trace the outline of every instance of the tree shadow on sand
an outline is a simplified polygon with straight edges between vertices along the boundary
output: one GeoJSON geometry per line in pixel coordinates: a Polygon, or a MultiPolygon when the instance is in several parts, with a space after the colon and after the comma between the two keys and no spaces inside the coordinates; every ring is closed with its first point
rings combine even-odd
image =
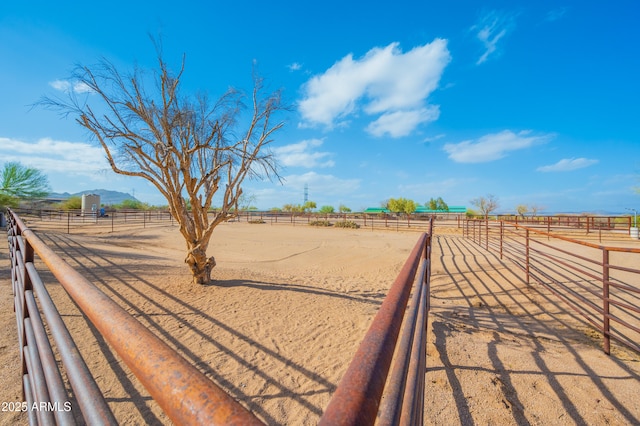
{"type": "Polygon", "coordinates": [[[319,296],[325,296],[378,306],[380,306],[386,294],[382,292],[354,291],[347,293],[327,290],[322,288],[297,284],[268,283],[263,281],[257,281],[242,279],[233,279],[231,280],[219,280],[213,281],[208,285],[223,288],[246,287],[263,291],[287,291],[319,296]]]}

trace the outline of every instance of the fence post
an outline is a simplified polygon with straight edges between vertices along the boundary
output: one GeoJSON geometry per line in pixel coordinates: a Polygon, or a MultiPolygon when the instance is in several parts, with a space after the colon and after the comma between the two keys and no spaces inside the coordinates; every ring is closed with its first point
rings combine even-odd
{"type": "Polygon", "coordinates": [[[485,248],[488,252],[489,248],[488,246],[489,236],[489,221],[488,216],[485,221],[485,248]]]}
{"type": "Polygon", "coordinates": [[[529,229],[526,229],[526,237],[525,235],[526,243],[526,251],[525,249],[526,255],[526,282],[529,286],[530,282],[530,246],[529,229]]]}
{"type": "Polygon", "coordinates": [[[603,272],[602,276],[603,282],[603,350],[608,356],[610,353],[610,324],[609,313],[610,309],[609,296],[609,251],[607,248],[603,248],[603,272]]]}
{"type": "Polygon", "coordinates": [[[503,259],[503,244],[504,226],[504,221],[500,221],[500,259],[503,259]]]}
{"type": "Polygon", "coordinates": [[[70,216],[71,212],[67,212],[67,233],[70,234],[70,216]]]}
{"type": "MultiPolygon", "coordinates": [[[[22,346],[20,349],[22,364],[22,374],[23,376],[28,373],[27,359],[28,356],[26,352],[27,346],[27,333],[25,321],[29,316],[28,309],[26,303],[26,292],[33,289],[31,278],[27,270],[27,264],[29,263],[33,264],[34,260],[34,251],[32,246],[27,239],[22,236],[22,232],[16,222],[16,230],[15,235],[22,239],[24,243],[24,252],[18,254],[22,257],[21,273],[22,277],[22,284],[20,292],[21,316],[19,320],[21,323],[18,331],[22,333],[21,338],[22,346]]],[[[23,393],[22,391],[23,400],[28,392],[23,385],[23,393]]],[[[15,244],[19,247],[17,240],[15,244]]]]}

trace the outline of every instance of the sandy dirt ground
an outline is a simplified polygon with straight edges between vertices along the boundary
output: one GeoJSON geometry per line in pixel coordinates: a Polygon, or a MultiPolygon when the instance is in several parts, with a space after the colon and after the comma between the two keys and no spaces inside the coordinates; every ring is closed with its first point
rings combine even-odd
{"type": "MultiPolygon", "coordinates": [[[[392,283],[417,240],[418,233],[324,228],[264,224],[226,223],[216,229],[209,253],[216,255],[215,283],[210,286],[193,286],[185,266],[183,242],[175,227],[139,230],[129,234],[115,232],[89,236],[49,232],[40,236],[63,258],[268,425],[309,425],[316,424],[392,283]]],[[[611,357],[601,352],[599,338],[556,299],[537,286],[527,286],[519,270],[463,238],[457,229],[435,228],[425,396],[425,423],[437,425],[635,425],[640,424],[640,355],[614,345],[611,357]]],[[[47,272],[41,274],[120,424],[171,424],[166,416],[47,272]]],[[[0,402],[20,401],[20,367],[6,243],[0,246],[0,327],[0,402]]],[[[26,415],[0,411],[0,425],[26,424],[26,415]]]]}

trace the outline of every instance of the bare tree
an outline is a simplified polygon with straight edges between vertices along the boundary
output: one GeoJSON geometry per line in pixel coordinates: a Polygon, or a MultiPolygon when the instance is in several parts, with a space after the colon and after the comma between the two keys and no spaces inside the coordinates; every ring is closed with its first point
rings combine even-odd
{"type": "Polygon", "coordinates": [[[497,197],[491,194],[487,194],[489,195],[479,197],[474,199],[469,202],[476,207],[482,215],[486,218],[494,211],[499,207],[499,203],[497,197]]]}
{"type": "Polygon", "coordinates": [[[530,206],[530,210],[533,216],[535,217],[541,211],[545,209],[545,207],[539,205],[533,204],[530,206]]]}
{"type": "Polygon", "coordinates": [[[268,148],[274,133],[284,125],[282,121],[271,121],[276,113],[286,109],[282,102],[280,90],[264,95],[263,80],[254,73],[253,90],[248,99],[251,105],[247,109],[243,103],[245,95],[231,88],[214,103],[204,94],[185,96],[180,91],[185,62],[183,58],[179,72],[172,74],[158,47],[157,52],[158,68],[150,79],[146,72],[137,68],[130,74],[124,74],[106,59],[94,67],[77,66],[71,77],[72,87],[82,88],[83,95],[71,91],[66,99],[43,98],[40,104],[60,110],[64,115],[73,116],[101,145],[114,173],[142,178],[152,183],[168,201],[170,212],[176,220],[187,247],[186,262],[190,268],[195,283],[205,284],[211,281],[211,273],[216,264],[214,257],[208,257],[207,250],[214,227],[232,218],[237,210],[245,178],[279,178],[277,161],[268,148]],[[211,211],[212,199],[219,191],[222,196],[221,207],[211,211]]]}

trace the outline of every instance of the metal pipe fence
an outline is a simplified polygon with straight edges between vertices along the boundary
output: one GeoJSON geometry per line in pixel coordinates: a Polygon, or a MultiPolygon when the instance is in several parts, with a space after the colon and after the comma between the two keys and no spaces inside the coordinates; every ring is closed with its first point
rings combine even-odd
{"type": "Polygon", "coordinates": [[[174,225],[175,221],[167,210],[106,210],[102,216],[99,212],[83,212],[78,210],[20,209],[15,211],[25,223],[35,223],[34,229],[41,231],[54,231],[70,233],[103,233],[143,228],[174,225]]]}
{"type": "Polygon", "coordinates": [[[423,415],[424,381],[426,366],[426,337],[429,305],[431,238],[431,232],[422,234],[390,290],[326,409],[318,425],[363,425],[376,423],[380,425],[413,424],[422,424],[423,415]],[[399,349],[395,357],[393,352],[397,344],[399,349]],[[408,310],[407,305],[411,294],[413,294],[408,310]],[[384,395],[384,404],[380,403],[384,395]]]}
{"type": "Polygon", "coordinates": [[[499,215],[495,218],[499,221],[503,221],[533,228],[546,229],[548,233],[552,230],[558,230],[582,232],[587,234],[602,231],[620,231],[629,234],[630,230],[633,225],[633,218],[630,216],[606,216],[584,215],[525,216],[513,215],[499,215]]]}
{"type": "Polygon", "coordinates": [[[468,220],[464,228],[464,235],[487,250],[495,251],[502,258],[507,258],[523,271],[527,285],[535,282],[543,286],[566,304],[578,317],[602,333],[604,353],[610,354],[611,339],[640,353],[640,251],[640,247],[617,247],[601,245],[502,221],[468,220]]]}
{"type": "Polygon", "coordinates": [[[52,345],[57,346],[67,376],[85,422],[92,425],[118,424],[57,311],[35,269],[34,254],[44,263],[82,311],[175,424],[262,424],[259,420],[117,304],[65,262],[28,228],[21,219],[10,211],[8,233],[11,257],[13,287],[24,382],[24,397],[29,405],[64,407],[60,410],[27,410],[40,418],[29,418],[31,424],[74,424],[74,420],[68,413],[72,411],[65,388],[61,385],[60,372],[55,361],[51,361],[52,345]],[[43,335],[40,311],[44,312],[52,336],[43,335]],[[31,328],[40,330],[31,334],[31,328]],[[56,418],[66,413],[65,418],[56,418]],[[36,297],[40,304],[40,310],[36,302],[36,297]]]}
{"type": "MultiPolygon", "coordinates": [[[[58,409],[28,410],[30,424],[118,424],[73,340],[35,267],[36,256],[51,272],[83,313],[175,424],[263,424],[257,418],[69,265],[52,250],[14,212],[9,211],[8,239],[10,250],[12,282],[23,378],[23,399],[30,408],[34,404],[58,409]],[[61,357],[61,367],[55,360],[54,351],[61,357]]],[[[361,424],[364,420],[372,425],[379,413],[379,424],[415,424],[422,421],[426,362],[426,339],[429,302],[431,238],[434,223],[430,219],[427,233],[423,233],[390,290],[321,420],[322,424],[361,424]]]]}
{"type": "Polygon", "coordinates": [[[384,213],[380,214],[358,213],[330,213],[326,214],[314,212],[309,213],[273,212],[249,211],[242,211],[237,214],[236,220],[240,222],[257,223],[264,223],[274,225],[282,224],[295,225],[341,226],[345,224],[362,229],[379,230],[414,231],[426,233],[430,232],[431,222],[434,221],[443,223],[448,222],[458,227],[462,227],[463,215],[456,214],[435,216],[435,215],[414,214],[409,216],[384,213]]]}
{"type": "MultiPolygon", "coordinates": [[[[15,211],[25,222],[38,231],[55,231],[69,233],[104,233],[162,226],[172,226],[177,223],[168,210],[106,210],[103,216],[96,212],[84,212],[76,210],[20,209],[15,211]]],[[[460,228],[464,218],[461,214],[439,215],[413,215],[409,217],[392,214],[338,213],[331,214],[254,211],[239,211],[230,222],[259,223],[278,225],[306,226],[310,225],[327,226],[344,226],[372,230],[411,231],[428,232],[431,218],[442,224],[447,223],[460,228]]],[[[216,211],[211,211],[212,217],[216,211]]]]}
{"type": "MultiPolygon", "coordinates": [[[[392,213],[338,213],[263,211],[244,210],[238,212],[232,220],[236,222],[263,223],[274,225],[291,225],[296,226],[315,224],[321,226],[341,226],[345,224],[363,229],[428,232],[429,222],[432,219],[438,224],[462,228],[467,218],[465,214],[451,213],[401,215],[392,213]]],[[[68,233],[81,232],[112,232],[130,229],[173,225],[177,223],[168,210],[124,210],[106,209],[103,216],[98,212],[83,212],[79,210],[17,209],[16,211],[25,222],[37,222],[37,230],[56,230],[68,233]]],[[[630,234],[634,219],[630,216],[583,216],[575,215],[535,216],[499,215],[495,219],[536,229],[575,235],[597,237],[620,237],[630,234]]],[[[215,215],[215,210],[211,210],[211,215],[215,215]]]]}

